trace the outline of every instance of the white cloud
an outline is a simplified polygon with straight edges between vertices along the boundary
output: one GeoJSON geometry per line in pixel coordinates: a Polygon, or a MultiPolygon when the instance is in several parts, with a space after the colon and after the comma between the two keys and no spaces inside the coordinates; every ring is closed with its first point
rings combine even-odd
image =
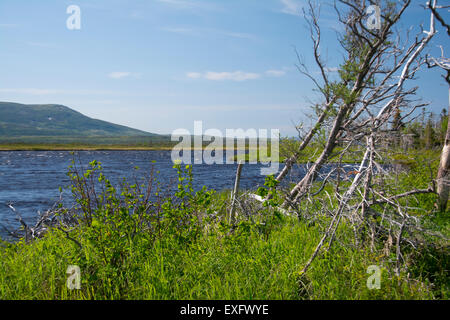
{"type": "Polygon", "coordinates": [[[1,23],[0,26],[0,28],[14,28],[20,26],[17,24],[9,24],[1,23]]]}
{"type": "Polygon", "coordinates": [[[240,71],[230,72],[214,72],[208,71],[210,72],[201,73],[193,72],[187,73],[187,77],[193,79],[199,79],[201,78],[214,81],[227,81],[225,80],[233,81],[237,81],[239,82],[249,80],[253,80],[261,78],[261,75],[258,73],[253,73],[240,71]]]}
{"type": "Polygon", "coordinates": [[[163,27],[165,28],[161,28],[161,30],[173,33],[181,34],[186,35],[197,35],[197,32],[190,28],[178,27],[163,27]]]}
{"type": "Polygon", "coordinates": [[[230,72],[212,72],[210,71],[202,73],[198,72],[190,72],[185,75],[191,79],[203,79],[215,81],[235,81],[239,82],[243,81],[260,79],[264,76],[269,77],[281,77],[286,74],[286,70],[276,70],[268,70],[263,73],[258,73],[238,71],[230,72]]]}
{"type": "Polygon", "coordinates": [[[157,0],[158,2],[162,2],[162,3],[174,6],[178,8],[183,8],[195,6],[195,4],[194,3],[190,1],[180,0],[157,0]]]}
{"type": "Polygon", "coordinates": [[[184,35],[197,36],[212,36],[216,37],[219,36],[223,36],[241,39],[256,40],[257,36],[248,33],[238,32],[231,32],[223,30],[208,28],[201,28],[179,27],[163,27],[159,29],[168,32],[180,34],[184,35]]]}
{"type": "Polygon", "coordinates": [[[140,74],[139,73],[125,72],[112,72],[107,76],[113,79],[120,79],[128,77],[140,78],[140,74]]]}
{"type": "Polygon", "coordinates": [[[269,70],[265,72],[266,74],[267,75],[273,77],[280,77],[285,75],[286,73],[286,71],[282,70],[269,70]]]}
{"type": "Polygon", "coordinates": [[[304,5],[297,0],[280,0],[281,4],[284,6],[281,10],[282,13],[293,15],[299,15],[301,14],[301,10],[303,6],[304,5]]]}
{"type": "Polygon", "coordinates": [[[68,90],[50,89],[28,88],[0,88],[0,93],[11,94],[39,95],[59,95],[57,94],[70,95],[72,94],[77,95],[108,95],[113,94],[118,92],[107,91],[95,90],[68,90]]]}
{"type": "Polygon", "coordinates": [[[174,106],[174,108],[182,108],[183,111],[189,110],[192,111],[224,111],[222,112],[231,111],[240,111],[244,110],[249,111],[256,111],[254,110],[263,111],[277,111],[284,110],[282,111],[298,110],[299,107],[296,105],[278,105],[280,104],[272,105],[260,105],[262,104],[254,105],[211,105],[192,105],[174,106]]]}
{"type": "Polygon", "coordinates": [[[129,15],[130,18],[135,19],[140,19],[144,17],[143,13],[139,11],[132,11],[129,15]]]}
{"type": "Polygon", "coordinates": [[[248,33],[230,32],[217,32],[226,36],[243,39],[255,40],[257,37],[254,35],[248,33]]]}
{"type": "Polygon", "coordinates": [[[337,67],[328,67],[324,69],[326,70],[324,71],[332,73],[334,72],[338,72],[339,70],[339,68],[337,67]]]}
{"type": "Polygon", "coordinates": [[[202,74],[197,72],[189,72],[191,73],[187,73],[187,77],[193,79],[198,79],[202,77],[202,74]]]}
{"type": "Polygon", "coordinates": [[[53,43],[35,42],[27,42],[26,44],[30,46],[44,48],[59,48],[58,45],[57,45],[53,43]]]}
{"type": "Polygon", "coordinates": [[[21,94],[38,95],[42,95],[57,94],[61,92],[58,90],[50,89],[46,89],[26,88],[21,88],[13,89],[5,88],[0,90],[1,93],[10,93],[21,94]]]}
{"type": "Polygon", "coordinates": [[[261,75],[256,73],[251,73],[239,71],[234,71],[236,72],[207,72],[204,76],[206,79],[211,80],[221,81],[222,80],[243,81],[257,79],[261,77],[261,75]]]}
{"type": "Polygon", "coordinates": [[[188,0],[156,0],[156,1],[167,5],[173,7],[171,8],[180,9],[188,9],[192,10],[193,9],[197,10],[199,9],[216,10],[217,6],[209,1],[205,2],[196,1],[188,0]]]}

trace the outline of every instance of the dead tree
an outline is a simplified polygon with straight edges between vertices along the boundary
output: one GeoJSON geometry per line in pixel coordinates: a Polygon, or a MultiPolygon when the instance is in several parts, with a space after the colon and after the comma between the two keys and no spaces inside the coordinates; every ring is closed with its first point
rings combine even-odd
{"type": "MultiPolygon", "coordinates": [[[[411,0],[403,0],[394,2],[354,0],[340,0],[334,5],[340,21],[346,28],[339,40],[346,54],[338,72],[338,79],[331,77],[320,55],[321,32],[317,7],[310,1],[308,16],[315,59],[321,79],[317,79],[299,59],[299,70],[313,81],[322,96],[322,104],[315,106],[318,116],[316,122],[304,136],[299,148],[289,159],[277,179],[281,181],[287,174],[299,156],[311,144],[319,130],[326,133],[326,138],[317,157],[313,158],[304,176],[286,195],[283,207],[295,210],[300,217],[308,215],[307,205],[321,198],[323,214],[331,218],[324,234],[312,256],[303,269],[305,273],[328,240],[328,248],[336,238],[336,232],[342,220],[346,219],[354,229],[356,243],[366,238],[373,243],[380,239],[390,239],[391,246],[396,245],[397,262],[402,260],[401,244],[407,243],[413,246],[419,245],[416,239],[404,235],[424,231],[419,220],[409,215],[408,200],[419,194],[434,193],[433,187],[411,190],[397,194],[389,191],[396,188],[384,188],[384,184],[394,183],[391,172],[381,164],[386,158],[389,150],[383,150],[381,141],[392,129],[392,121],[398,108],[403,111],[401,121],[406,123],[408,118],[418,108],[426,106],[415,98],[417,87],[412,86],[416,74],[426,62],[424,56],[426,48],[436,33],[435,16],[431,15],[429,30],[423,30],[411,39],[408,31],[397,30],[397,26],[406,10],[411,4],[411,0]],[[366,25],[368,5],[377,3],[380,8],[382,22],[379,29],[371,29],[366,25]],[[352,149],[358,149],[361,160],[358,166],[345,167],[341,160],[352,149]],[[333,173],[323,174],[322,169],[333,160],[333,173]],[[327,184],[334,185],[334,194],[330,194],[323,186],[327,184]],[[315,191],[319,179],[323,181],[315,191]]],[[[430,6],[436,9],[436,0],[430,6]]],[[[399,273],[400,264],[396,267],[399,273]]]]}
{"type": "MultiPolygon", "coordinates": [[[[322,152],[310,168],[305,176],[291,191],[285,206],[290,202],[296,202],[306,195],[322,166],[327,162],[338,143],[338,138],[343,138],[365,111],[370,107],[381,102],[383,98],[392,96],[397,103],[408,94],[414,93],[414,91],[405,92],[401,86],[397,91],[393,93],[394,85],[386,86],[387,82],[392,79],[395,74],[407,60],[419,44],[415,42],[403,58],[395,64],[391,70],[383,70],[382,65],[392,59],[401,59],[401,51],[397,46],[396,42],[392,41],[393,27],[399,20],[410,3],[410,0],[404,0],[400,9],[395,13],[390,6],[384,12],[385,21],[379,31],[369,30],[365,25],[366,6],[365,1],[351,0],[353,1],[341,0],[341,4],[350,8],[349,14],[344,18],[340,15],[339,19],[346,25],[346,32],[341,39],[341,44],[346,52],[347,56],[340,70],[340,81],[331,81],[328,77],[318,51],[318,43],[320,43],[320,28],[318,18],[315,12],[315,7],[310,3],[310,20],[311,32],[314,44],[314,54],[322,75],[323,81],[313,80],[316,85],[323,94],[325,99],[322,114],[300,147],[300,152],[310,141],[309,137],[314,134],[318,127],[326,117],[332,115],[332,124],[328,134],[328,138],[322,152]],[[377,86],[372,83],[382,76],[377,86]]],[[[314,79],[304,67],[303,73],[314,79]]],[[[282,172],[289,170],[290,160],[282,172]]],[[[393,105],[389,105],[386,109],[391,109],[393,105]]],[[[409,74],[402,77],[412,77],[409,74]]],[[[279,180],[284,176],[280,175],[279,180]]]]}
{"type": "MultiPolygon", "coordinates": [[[[446,135],[441,155],[440,163],[436,181],[437,188],[437,192],[439,196],[439,202],[438,204],[441,211],[446,211],[450,190],[450,181],[449,177],[450,171],[450,126],[447,125],[446,135]]],[[[450,58],[446,58],[443,47],[441,46],[441,58],[427,57],[427,64],[429,68],[439,67],[446,72],[445,80],[449,85],[449,112],[450,110],[450,58]]],[[[426,7],[431,11],[433,16],[439,21],[444,28],[446,28],[447,34],[450,38],[450,25],[446,23],[444,19],[439,12],[439,9],[443,9],[450,8],[450,6],[438,6],[436,2],[434,8],[429,2],[426,7]]]]}

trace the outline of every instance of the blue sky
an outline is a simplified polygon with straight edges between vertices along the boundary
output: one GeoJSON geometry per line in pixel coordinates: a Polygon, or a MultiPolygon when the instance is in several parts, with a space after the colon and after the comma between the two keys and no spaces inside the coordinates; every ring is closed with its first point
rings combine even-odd
{"type": "MultiPolygon", "coordinates": [[[[204,129],[217,128],[224,132],[226,128],[280,129],[283,135],[295,135],[294,123],[304,119],[309,110],[309,102],[317,97],[309,80],[299,74],[295,67],[296,60],[295,47],[308,64],[312,62],[309,35],[300,11],[306,0],[85,0],[72,1],[50,0],[0,0],[0,101],[10,101],[22,103],[52,103],[63,104],[92,117],[156,133],[170,133],[179,127],[193,131],[194,120],[202,120],[204,129]],[[66,26],[67,15],[66,10],[69,5],[78,5],[81,9],[81,30],[69,30],[66,26]]],[[[425,70],[419,74],[420,97],[431,103],[430,110],[437,113],[448,106],[448,88],[437,70],[425,70]]],[[[323,53],[331,69],[338,65],[342,52],[337,44],[335,32],[338,23],[331,8],[323,1],[321,21],[324,36],[323,53]]],[[[416,0],[406,16],[404,26],[418,28],[422,21],[427,29],[430,17],[419,5],[426,1],[416,0]]],[[[449,40],[440,27],[440,33],[430,46],[435,54],[439,43],[450,52],[449,40]]]]}

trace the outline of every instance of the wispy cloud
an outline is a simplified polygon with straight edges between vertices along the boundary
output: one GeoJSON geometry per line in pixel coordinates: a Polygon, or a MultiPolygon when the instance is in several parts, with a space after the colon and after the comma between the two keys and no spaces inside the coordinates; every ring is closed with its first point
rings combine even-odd
{"type": "Polygon", "coordinates": [[[59,46],[53,43],[38,42],[34,42],[30,41],[30,42],[25,43],[30,46],[44,48],[59,48],[59,46]]]}
{"type": "Polygon", "coordinates": [[[197,36],[223,36],[241,39],[256,40],[257,36],[249,33],[237,32],[232,32],[223,30],[207,28],[203,28],[181,27],[163,27],[159,29],[168,32],[180,34],[184,35],[197,36]]]}
{"type": "Polygon", "coordinates": [[[221,32],[223,35],[235,38],[246,39],[251,40],[255,40],[257,37],[255,35],[247,33],[235,32],[221,32]]]}
{"type": "Polygon", "coordinates": [[[3,93],[25,94],[32,95],[42,95],[57,94],[61,92],[58,90],[50,89],[46,89],[26,88],[13,88],[15,89],[7,88],[2,88],[4,89],[0,89],[0,92],[3,93]]]}
{"type": "Polygon", "coordinates": [[[140,19],[144,17],[144,14],[140,11],[132,11],[129,15],[130,18],[133,19],[140,19]]]}
{"type": "Polygon", "coordinates": [[[11,94],[39,95],[72,95],[70,94],[77,95],[108,95],[113,94],[118,92],[95,90],[67,90],[53,89],[31,88],[0,88],[0,93],[11,94]]]}
{"type": "Polygon", "coordinates": [[[193,9],[198,10],[200,9],[215,10],[218,8],[216,4],[211,3],[210,1],[206,2],[187,0],[156,0],[156,1],[169,6],[175,9],[187,9],[191,10],[193,9]]]}
{"type": "Polygon", "coordinates": [[[194,72],[190,72],[186,74],[187,77],[193,79],[199,79],[203,77],[203,74],[202,73],[194,72]]]}
{"type": "Polygon", "coordinates": [[[190,72],[185,75],[191,79],[202,79],[216,81],[235,81],[240,82],[250,80],[254,80],[262,78],[265,76],[272,77],[281,77],[286,74],[286,70],[269,70],[262,73],[248,72],[241,71],[227,72],[212,72],[210,71],[202,73],[200,72],[190,72]]]}
{"type": "Polygon", "coordinates": [[[303,6],[303,2],[302,4],[299,0],[280,0],[280,1],[283,6],[283,7],[281,10],[282,13],[293,15],[299,15],[301,14],[301,10],[303,6]]]}
{"type": "Polygon", "coordinates": [[[168,32],[180,34],[187,35],[199,35],[195,30],[191,28],[177,27],[164,27],[160,29],[167,32],[168,32]]]}
{"type": "Polygon", "coordinates": [[[249,80],[253,80],[261,78],[261,75],[257,73],[253,73],[240,71],[236,71],[234,72],[207,72],[203,73],[191,72],[187,74],[187,77],[193,79],[200,79],[200,78],[209,80],[218,81],[223,81],[227,80],[232,81],[237,81],[239,82],[249,80]]]}
{"type": "Polygon", "coordinates": [[[331,73],[336,72],[338,72],[339,68],[337,67],[326,67],[325,70],[326,71],[331,73]]]}
{"type": "Polygon", "coordinates": [[[0,23],[0,28],[14,28],[20,26],[17,24],[10,24],[0,23]]]}
{"type": "Polygon", "coordinates": [[[179,108],[184,111],[188,110],[193,111],[221,111],[221,112],[245,110],[248,111],[256,110],[261,111],[269,111],[292,110],[298,110],[299,107],[295,104],[289,105],[278,105],[280,104],[268,105],[261,104],[255,105],[213,105],[207,104],[209,105],[184,105],[180,106],[180,105],[173,106],[173,108],[179,108]]]}
{"type": "Polygon", "coordinates": [[[187,8],[195,6],[195,3],[191,1],[179,0],[157,0],[157,2],[160,2],[169,5],[179,8],[187,8]]]}
{"type": "Polygon", "coordinates": [[[130,77],[136,78],[140,78],[141,74],[137,73],[129,72],[112,72],[108,74],[108,77],[114,79],[120,79],[130,77]]]}
{"type": "Polygon", "coordinates": [[[264,73],[267,75],[273,77],[280,77],[285,75],[286,73],[286,71],[284,70],[269,70],[264,73]]]}

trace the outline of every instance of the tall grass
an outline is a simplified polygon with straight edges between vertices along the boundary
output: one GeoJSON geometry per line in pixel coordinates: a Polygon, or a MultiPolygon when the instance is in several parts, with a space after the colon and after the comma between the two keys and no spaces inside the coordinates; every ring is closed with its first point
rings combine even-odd
{"type": "Polygon", "coordinates": [[[227,195],[206,190],[194,192],[191,169],[175,166],[179,174],[175,193],[163,196],[151,176],[147,184],[122,182],[117,188],[103,175],[100,162],[92,162],[90,169],[83,173],[73,166],[69,172],[72,182],[71,190],[78,205],[72,210],[63,210],[63,214],[76,216],[79,224],[52,229],[42,238],[27,244],[23,239],[16,243],[2,242],[0,246],[0,299],[437,299],[449,299],[448,269],[449,263],[446,251],[438,249],[404,253],[411,265],[409,271],[396,276],[392,270],[395,263],[378,251],[363,244],[359,247],[348,245],[346,240],[352,237],[352,229],[344,223],[338,228],[336,237],[340,241],[315,260],[307,274],[299,274],[323,234],[323,223],[307,223],[291,217],[286,217],[267,207],[247,218],[242,217],[236,225],[229,225],[225,219],[227,208],[227,195]],[[81,290],[69,290],[66,285],[67,277],[66,270],[69,265],[78,265],[81,270],[81,290]],[[367,287],[367,267],[377,264],[382,270],[381,289],[371,290],[367,287]]]}

